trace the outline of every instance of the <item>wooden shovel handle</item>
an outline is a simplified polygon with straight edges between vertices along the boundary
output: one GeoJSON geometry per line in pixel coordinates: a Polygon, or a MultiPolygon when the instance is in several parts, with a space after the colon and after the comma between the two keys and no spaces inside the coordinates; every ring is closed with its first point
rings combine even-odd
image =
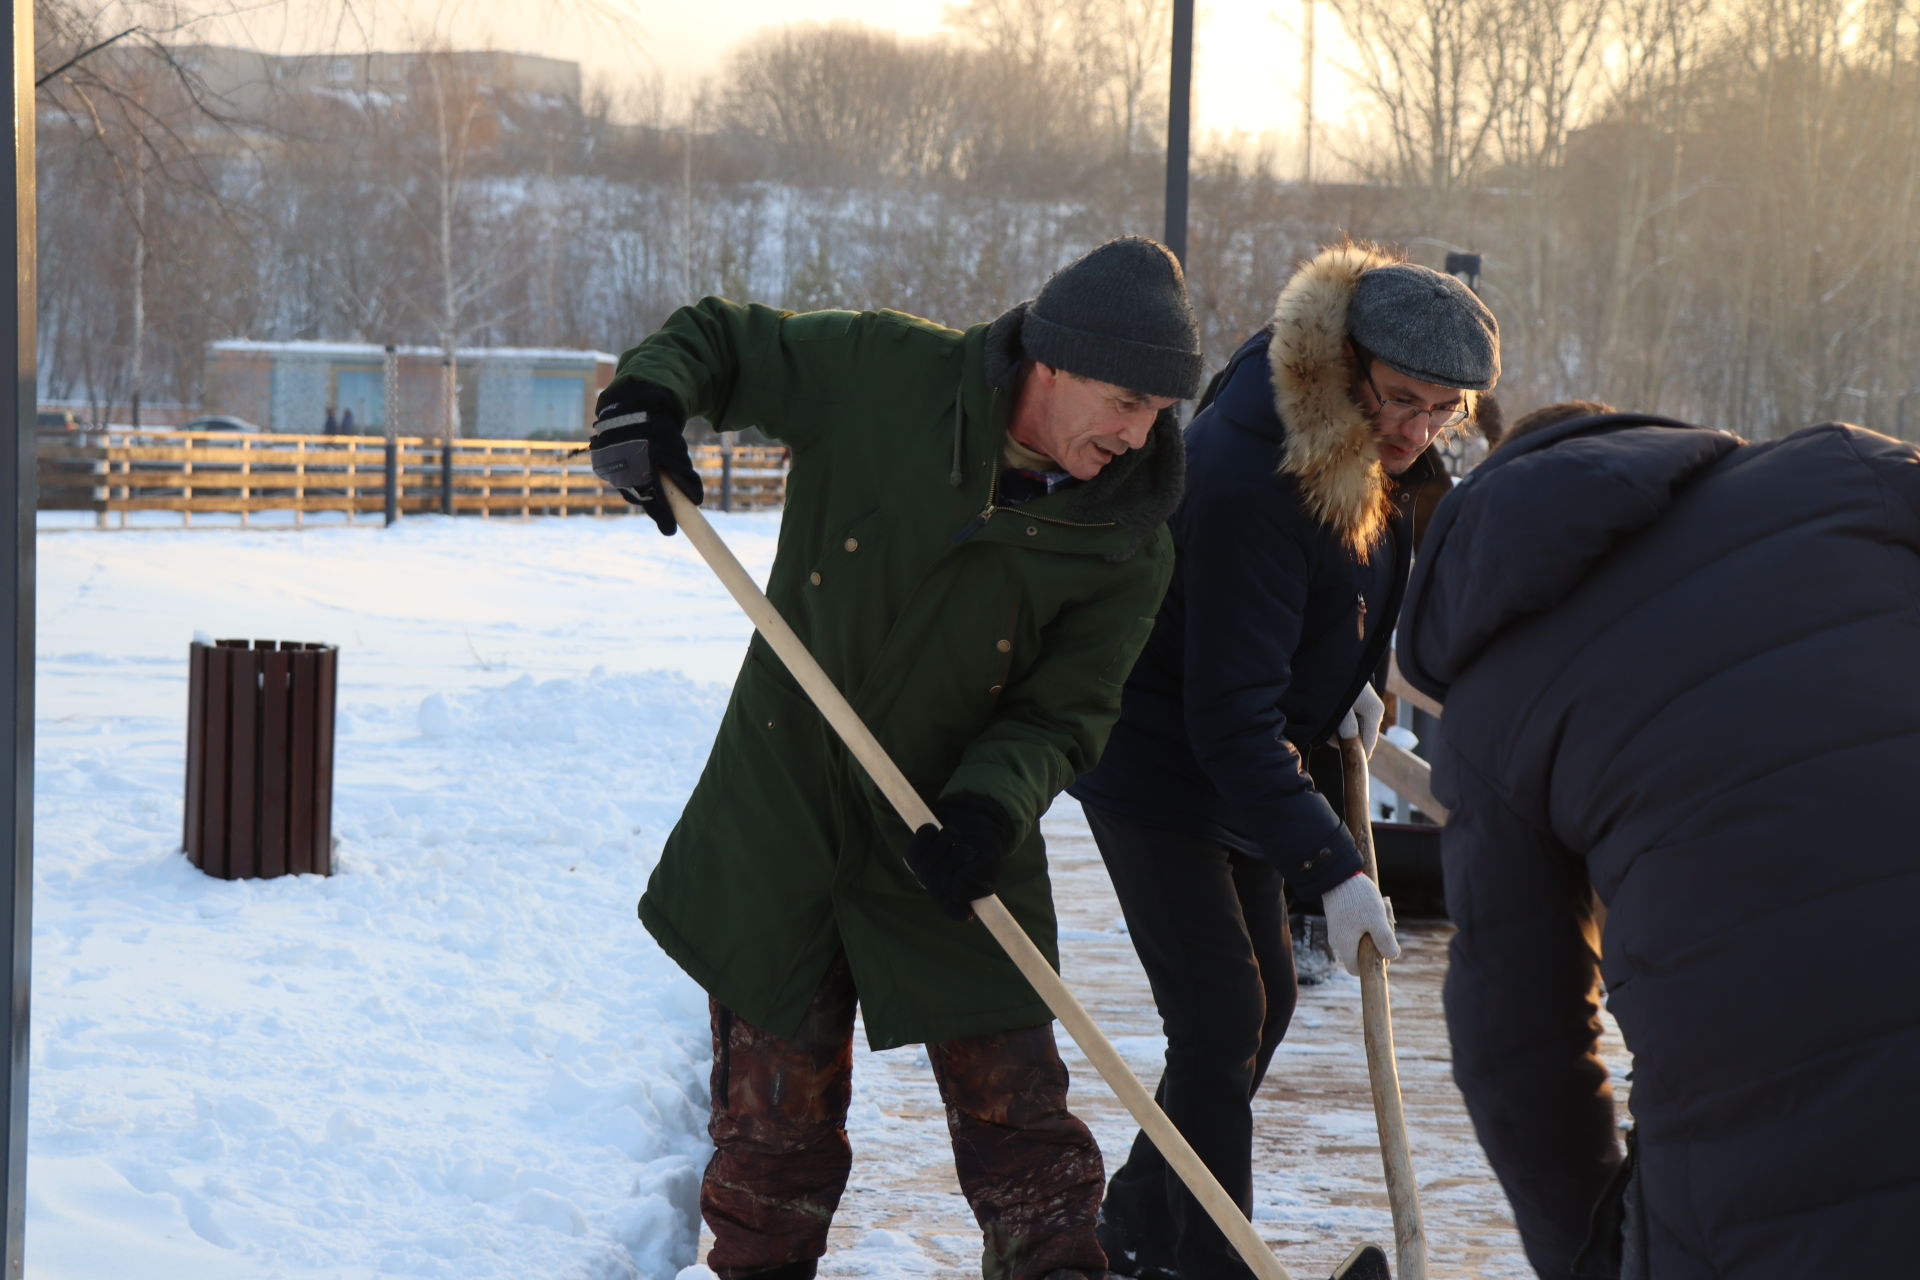
{"type": "MultiPolygon", "coordinates": [[[[1397,1071],[1386,966],[1370,934],[1362,936],[1359,946],[1365,1043],[1371,1090],[1395,1235],[1397,1275],[1401,1280],[1426,1280],[1426,1244],[1397,1071]]],[[[1348,825],[1361,854],[1365,873],[1377,883],[1379,878],[1371,827],[1371,804],[1367,757],[1356,736],[1340,739],[1348,825]]]]}
{"type": "MultiPolygon", "coordinates": [[[[1292,1280],[1231,1198],[1129,1068],[1074,995],[995,894],[972,901],[973,910],[1249,1266],[1263,1280],[1292,1280]]],[[[667,477],[658,477],[681,528],[823,715],[912,830],[939,822],[817,662],[699,511],[667,477]]]]}

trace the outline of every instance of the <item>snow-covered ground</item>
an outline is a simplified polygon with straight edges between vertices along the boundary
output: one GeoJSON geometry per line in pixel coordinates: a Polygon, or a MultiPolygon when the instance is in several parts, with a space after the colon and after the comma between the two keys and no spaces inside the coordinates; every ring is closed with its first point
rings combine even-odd
{"type": "MultiPolygon", "coordinates": [[[[632,911],[660,845],[704,760],[748,627],[683,539],[661,540],[643,519],[457,520],[434,518],[291,531],[155,528],[103,532],[43,527],[39,548],[36,816],[28,1272],[36,1280],[424,1277],[672,1277],[693,1258],[708,1054],[704,995],[652,946],[632,911]],[[188,647],[195,634],[330,642],[340,646],[334,876],[227,883],[201,875],[180,853],[188,647]]],[[[777,516],[715,518],[753,572],[771,563],[777,516]]]]}
{"type": "MultiPolygon", "coordinates": [[[[153,515],[124,532],[46,516],[39,543],[36,859],[27,1274],[33,1280],[350,1280],[391,1275],[485,1280],[695,1280],[697,1176],[706,1156],[707,1019],[704,995],[659,953],[633,916],[634,903],[707,753],[749,626],[684,538],[660,539],[645,519],[450,519],[253,529],[153,515]],[[332,642],[340,646],[334,876],[223,883],[195,871],[180,851],[189,642],[201,631],[215,637],[332,642]]],[[[1274,1074],[1297,1093],[1273,1099],[1256,1219],[1315,1260],[1337,1241],[1391,1237],[1366,1129],[1356,984],[1344,977],[1309,992],[1274,1074]],[[1340,1103],[1313,1066],[1338,1059],[1340,1103]]],[[[837,1227],[829,1275],[945,1277],[973,1273],[979,1243],[944,1166],[945,1127],[916,1050],[869,1056],[860,1048],[852,1126],[860,1161],[837,1227]]],[[[1445,1080],[1444,1045],[1431,1010],[1404,1026],[1402,1070],[1421,1112],[1422,1174],[1436,1224],[1464,1203],[1441,1276],[1525,1275],[1503,1206],[1445,1080]]],[[[1076,808],[1051,814],[1074,982],[1149,1081],[1159,1050],[1149,1002],[1076,808]]],[[[1078,1102],[1116,1165],[1133,1128],[1069,1048],[1078,1102]]],[[[777,539],[777,515],[712,517],[752,573],[764,577],[777,539]]],[[[1429,939],[1426,973],[1436,991],[1441,942],[1429,939]]]]}

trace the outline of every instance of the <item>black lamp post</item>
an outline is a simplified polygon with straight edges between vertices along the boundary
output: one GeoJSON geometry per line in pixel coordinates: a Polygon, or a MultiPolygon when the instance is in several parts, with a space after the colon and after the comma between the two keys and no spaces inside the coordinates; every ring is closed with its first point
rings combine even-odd
{"type": "Polygon", "coordinates": [[[1169,101],[1164,241],[1185,268],[1187,255],[1189,152],[1194,5],[1193,0],[1174,0],[1169,101]]]}

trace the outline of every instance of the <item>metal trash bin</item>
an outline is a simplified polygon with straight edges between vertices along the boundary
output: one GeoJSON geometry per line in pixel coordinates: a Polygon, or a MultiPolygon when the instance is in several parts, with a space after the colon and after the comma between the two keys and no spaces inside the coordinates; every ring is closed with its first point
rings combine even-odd
{"type": "Polygon", "coordinates": [[[273,641],[221,640],[191,644],[184,831],[183,845],[191,861],[209,875],[225,878],[265,878],[304,873],[331,874],[331,811],[333,783],[337,648],[331,645],[273,641]]]}

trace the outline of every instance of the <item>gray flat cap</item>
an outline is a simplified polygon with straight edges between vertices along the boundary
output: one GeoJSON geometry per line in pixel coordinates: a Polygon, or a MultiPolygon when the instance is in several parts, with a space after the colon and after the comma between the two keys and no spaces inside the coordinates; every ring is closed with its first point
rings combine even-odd
{"type": "Polygon", "coordinates": [[[1411,263],[1396,263],[1367,270],[1358,278],[1346,314],[1350,337],[1391,368],[1411,378],[1443,386],[1480,391],[1491,390],[1500,374],[1498,325],[1493,315],[1473,292],[1453,276],[1411,263]]]}

